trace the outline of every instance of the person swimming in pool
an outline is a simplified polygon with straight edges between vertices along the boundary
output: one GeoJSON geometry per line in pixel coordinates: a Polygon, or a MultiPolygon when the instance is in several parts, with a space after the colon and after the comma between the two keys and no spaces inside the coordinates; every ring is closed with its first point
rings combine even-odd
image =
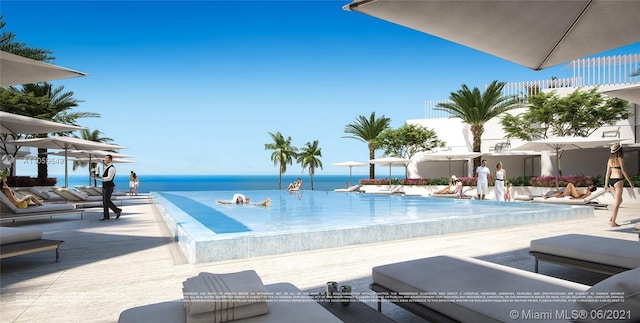
{"type": "Polygon", "coordinates": [[[271,203],[271,198],[266,198],[263,202],[257,203],[250,203],[250,198],[246,197],[242,194],[236,193],[238,194],[234,194],[233,198],[230,200],[217,200],[217,203],[222,204],[234,204],[241,205],[245,204],[248,205],[265,206],[269,206],[271,203]]]}

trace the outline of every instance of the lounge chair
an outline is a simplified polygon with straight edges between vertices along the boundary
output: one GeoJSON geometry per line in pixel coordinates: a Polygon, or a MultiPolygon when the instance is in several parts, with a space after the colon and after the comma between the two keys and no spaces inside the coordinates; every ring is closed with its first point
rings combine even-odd
{"type": "Polygon", "coordinates": [[[357,184],[355,185],[354,185],[344,189],[334,189],[335,192],[359,192],[361,187],[361,185],[357,184]]]}
{"type": "Polygon", "coordinates": [[[0,220],[11,220],[15,222],[15,220],[20,219],[50,217],[58,215],[80,214],[80,218],[83,219],[84,210],[78,210],[74,204],[64,203],[46,203],[40,206],[29,206],[26,208],[19,208],[14,205],[5,194],[0,193],[0,220]]]}
{"type": "Polygon", "coordinates": [[[90,186],[75,186],[75,188],[84,193],[90,196],[97,196],[101,197],[102,196],[102,192],[96,187],[90,186]]]}
{"type": "Polygon", "coordinates": [[[47,201],[53,202],[56,201],[62,201],[63,199],[59,196],[56,194],[51,193],[48,191],[39,190],[32,187],[15,187],[17,188],[12,188],[15,192],[23,195],[28,194],[34,195],[36,197],[42,200],[47,201]]]}
{"type": "MultiPolygon", "coordinates": [[[[295,286],[289,283],[275,283],[277,284],[264,285],[269,299],[266,304],[268,311],[267,313],[242,319],[234,320],[232,322],[247,323],[259,322],[266,323],[272,322],[276,323],[287,322],[316,322],[320,323],[329,322],[343,322],[336,317],[295,286]]],[[[204,318],[191,317],[188,321],[185,301],[181,300],[176,300],[137,307],[125,310],[120,314],[118,323],[133,323],[148,322],[152,323],[161,322],[167,322],[178,323],[192,321],[212,322],[212,319],[205,320],[204,318]]]]}
{"type": "Polygon", "coordinates": [[[443,198],[459,198],[468,199],[472,198],[472,196],[465,194],[467,193],[473,189],[473,188],[469,186],[464,186],[463,189],[462,196],[460,196],[456,193],[433,193],[429,195],[430,197],[443,198]]]}
{"type": "Polygon", "coordinates": [[[570,313],[566,317],[552,316],[553,321],[569,322],[573,310],[588,310],[593,306],[601,310],[612,309],[629,309],[640,308],[640,268],[610,277],[591,287],[581,284],[471,258],[448,256],[437,256],[374,267],[372,271],[373,282],[370,286],[379,296],[378,310],[381,310],[381,299],[385,298],[421,317],[434,322],[506,322],[536,320],[528,315],[544,313],[570,313]],[[571,299],[559,297],[557,301],[552,301],[548,295],[564,295],[581,293],[591,291],[622,292],[624,299],[615,299],[610,302],[576,302],[571,299]]]}
{"type": "Polygon", "coordinates": [[[57,240],[42,239],[43,234],[42,231],[24,229],[20,228],[0,227],[0,259],[49,250],[55,249],[55,261],[57,262],[59,258],[59,246],[65,241],[57,240]]]}
{"type": "Polygon", "coordinates": [[[568,196],[559,198],[551,197],[546,199],[543,197],[536,197],[532,198],[531,202],[544,203],[560,204],[577,205],[587,205],[597,207],[602,207],[607,208],[608,206],[607,204],[603,204],[595,200],[606,192],[603,188],[598,188],[598,189],[585,198],[579,199],[572,198],[568,196]]]}
{"type": "MultiPolygon", "coordinates": [[[[64,199],[69,203],[75,204],[79,208],[102,207],[102,196],[89,196],[88,194],[69,188],[55,188],[51,191],[56,194],[60,196],[64,199]]],[[[115,199],[112,199],[117,205],[121,206],[123,202],[119,202],[115,199]]]]}
{"type": "Polygon", "coordinates": [[[640,268],[640,242],[620,239],[576,234],[568,234],[541,239],[532,240],[530,244],[530,252],[535,258],[535,272],[538,272],[538,262],[542,261],[572,266],[587,270],[611,275],[628,270],[636,268],[640,268]]]}

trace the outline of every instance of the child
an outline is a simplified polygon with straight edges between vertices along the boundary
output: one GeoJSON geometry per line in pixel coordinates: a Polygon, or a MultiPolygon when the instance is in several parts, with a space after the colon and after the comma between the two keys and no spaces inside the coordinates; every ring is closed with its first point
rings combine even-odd
{"type": "Polygon", "coordinates": [[[504,194],[504,200],[507,201],[512,201],[512,183],[508,183],[504,194]]]}

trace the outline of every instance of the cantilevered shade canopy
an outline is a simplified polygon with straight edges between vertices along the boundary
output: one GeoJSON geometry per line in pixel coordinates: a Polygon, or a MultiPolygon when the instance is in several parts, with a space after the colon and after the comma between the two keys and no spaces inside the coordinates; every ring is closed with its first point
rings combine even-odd
{"type": "Polygon", "coordinates": [[[2,111],[0,111],[0,134],[41,134],[55,132],[63,132],[84,129],[77,126],[63,124],[45,120],[19,115],[2,111]]]}
{"type": "Polygon", "coordinates": [[[391,22],[463,45],[533,69],[538,70],[640,41],[640,1],[612,0],[562,0],[554,1],[532,0],[454,0],[450,1],[428,0],[399,1],[395,0],[356,0],[343,7],[344,9],[358,12],[391,22]]]}
{"type": "Polygon", "coordinates": [[[0,86],[4,87],[8,86],[40,82],[68,78],[83,76],[88,76],[88,74],[47,63],[23,57],[2,51],[0,51],[0,86]]]}

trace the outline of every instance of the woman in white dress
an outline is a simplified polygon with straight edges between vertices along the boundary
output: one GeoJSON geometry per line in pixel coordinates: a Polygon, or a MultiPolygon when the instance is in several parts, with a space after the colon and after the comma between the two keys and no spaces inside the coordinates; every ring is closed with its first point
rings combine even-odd
{"type": "Polygon", "coordinates": [[[496,173],[494,187],[494,193],[497,201],[505,201],[504,197],[505,195],[505,181],[507,177],[506,172],[506,171],[503,167],[501,162],[498,162],[496,166],[496,173]]]}

